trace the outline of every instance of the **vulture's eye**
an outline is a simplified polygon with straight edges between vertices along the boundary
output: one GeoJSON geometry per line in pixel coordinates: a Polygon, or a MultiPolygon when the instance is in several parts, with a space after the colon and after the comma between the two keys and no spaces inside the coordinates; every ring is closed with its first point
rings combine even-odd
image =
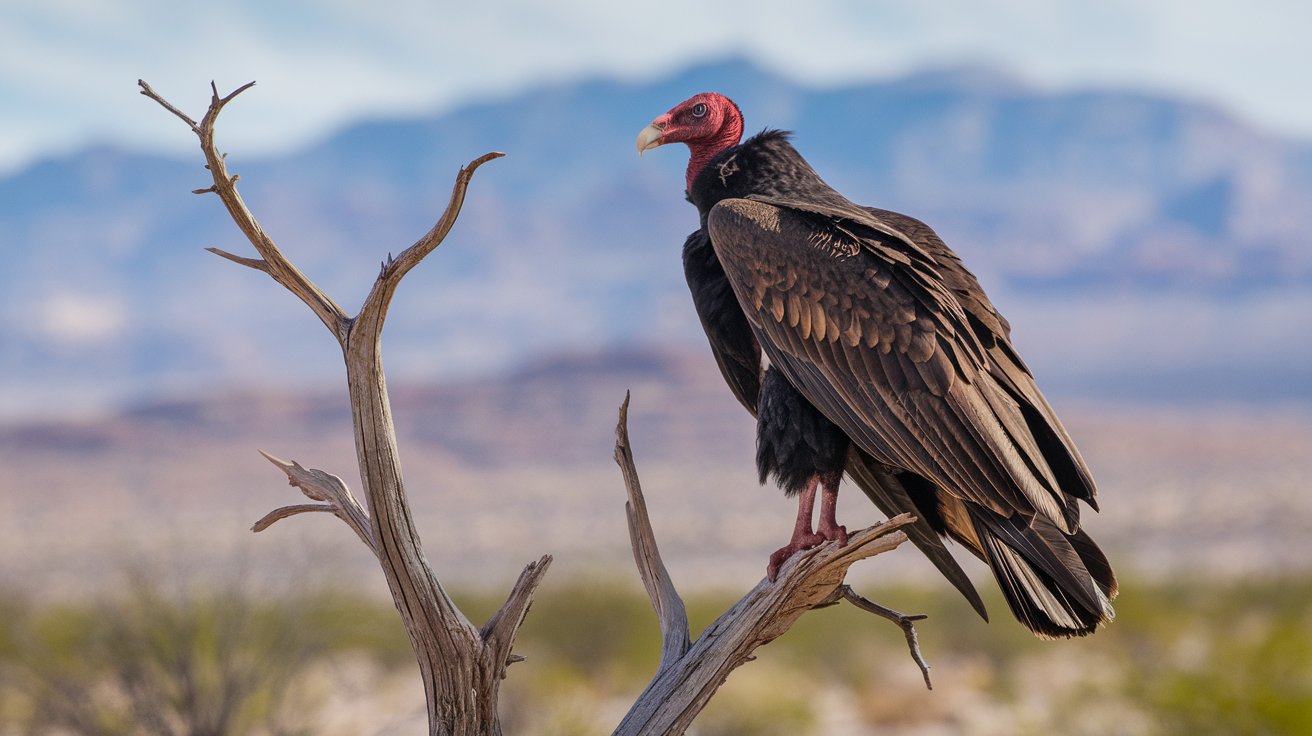
{"type": "Polygon", "coordinates": [[[691,113],[694,117],[699,118],[704,117],[709,109],[705,103],[699,103],[692,107],[691,113]]]}

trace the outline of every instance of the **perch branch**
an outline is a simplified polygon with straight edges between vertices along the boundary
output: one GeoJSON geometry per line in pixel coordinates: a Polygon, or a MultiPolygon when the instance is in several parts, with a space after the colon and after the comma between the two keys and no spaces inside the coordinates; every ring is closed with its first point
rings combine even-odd
{"type": "Polygon", "coordinates": [[[662,660],[656,674],[615,731],[615,735],[682,734],[733,670],[751,659],[755,649],[784,634],[803,613],[837,598],[848,568],[857,561],[894,549],[908,538],[900,528],[915,521],[908,513],[851,534],[847,546],[827,543],[795,555],[782,566],[774,583],[764,579],[690,644],[679,643],[679,636],[687,638],[687,625],[681,601],[658,555],[638,480],[626,428],[628,397],[620,409],[615,455],[628,489],[631,540],[639,571],[662,625],[662,660]]]}

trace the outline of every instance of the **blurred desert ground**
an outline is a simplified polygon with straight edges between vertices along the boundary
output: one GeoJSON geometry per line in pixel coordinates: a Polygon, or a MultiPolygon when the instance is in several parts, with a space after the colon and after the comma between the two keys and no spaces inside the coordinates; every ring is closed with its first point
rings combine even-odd
{"type": "MultiPolygon", "coordinates": [[[[656,526],[675,575],[687,586],[711,590],[750,584],[760,575],[762,561],[790,531],[792,502],[754,479],[753,423],[727,392],[708,354],[620,350],[545,359],[506,375],[433,386],[399,385],[392,391],[410,498],[433,563],[443,578],[466,586],[500,588],[524,562],[546,552],[557,557],[552,576],[567,579],[628,565],[623,488],[611,457],[617,409],[627,390],[632,392],[632,437],[656,526]]],[[[256,536],[248,527],[273,507],[303,500],[256,449],[335,473],[359,489],[347,406],[341,393],[288,391],[157,402],[94,418],[24,422],[0,429],[0,486],[17,491],[0,497],[0,569],[6,582],[54,596],[73,595],[102,586],[124,559],[166,557],[198,570],[241,563],[257,574],[285,575],[287,561],[332,566],[353,583],[367,586],[376,576],[372,561],[332,516],[295,516],[256,536]],[[277,561],[262,574],[260,560],[277,561]]],[[[1229,579],[1306,572],[1312,558],[1312,495],[1305,489],[1312,472],[1312,415],[1300,407],[1247,405],[1195,407],[1059,403],[1059,409],[1099,480],[1102,513],[1085,512],[1086,523],[1122,570],[1157,578],[1189,573],[1229,579]]],[[[910,549],[858,568],[863,581],[937,581],[910,549]]],[[[842,518],[853,527],[871,524],[879,515],[860,495],[843,497],[842,518]]]]}

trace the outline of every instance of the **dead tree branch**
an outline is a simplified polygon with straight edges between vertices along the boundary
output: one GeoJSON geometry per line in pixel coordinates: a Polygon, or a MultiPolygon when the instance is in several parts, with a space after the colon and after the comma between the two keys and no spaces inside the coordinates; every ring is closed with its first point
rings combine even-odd
{"type": "Polygon", "coordinates": [[[372,552],[377,552],[368,515],[344,483],[339,477],[317,469],[306,469],[296,462],[283,460],[260,450],[262,455],[286,474],[290,485],[297,487],[309,498],[326,503],[318,504],[306,504],[283,507],[271,512],[257,522],[251,529],[257,532],[262,531],[280,519],[300,513],[325,511],[333,513],[350,527],[372,552]]]}
{"type": "Polygon", "coordinates": [[[197,191],[203,193],[212,192],[218,195],[234,222],[264,259],[265,265],[264,271],[308,305],[334,335],[343,341],[350,321],[344,312],[285,257],[273,241],[269,238],[245,204],[236,187],[238,177],[227,172],[226,155],[219,152],[214,139],[217,120],[224,107],[239,95],[255,85],[253,81],[220,98],[215,85],[211,82],[211,102],[201,121],[197,123],[161,97],[143,80],[138,80],[141,93],[158,103],[188,124],[198,137],[213,182],[212,186],[197,191]]]}
{"type": "MultiPolygon", "coordinates": [[[[662,636],[662,657],[657,672],[614,733],[619,736],[682,734],[733,670],[752,659],[752,652],[786,632],[802,614],[816,607],[834,604],[850,590],[843,582],[849,567],[855,562],[895,548],[908,538],[899,529],[915,520],[907,513],[850,535],[847,546],[829,543],[793,556],[782,566],[774,583],[764,579],[692,642],[682,601],[660,557],[635,468],[627,430],[628,396],[621,405],[616,432],[615,458],[622,471],[629,499],[627,509],[632,546],[639,571],[660,621],[662,636]]],[[[924,667],[917,647],[913,646],[913,654],[924,667]]]]}
{"type": "Polygon", "coordinates": [[[873,602],[856,593],[847,584],[839,588],[843,598],[860,609],[887,619],[897,624],[903,631],[912,657],[921,670],[927,689],[933,690],[929,671],[930,667],[922,655],[914,622],[928,617],[923,614],[903,614],[873,602]]]}
{"type": "Polygon", "coordinates": [[[690,645],[689,627],[685,607],[661,559],[636,470],[627,432],[627,417],[630,397],[628,392],[620,409],[614,457],[622,472],[629,499],[626,505],[626,513],[634,558],[650,599],[659,619],[662,636],[662,651],[659,669],[666,669],[685,655],[690,645]]]}
{"type": "Polygon", "coordinates": [[[345,357],[356,445],[366,506],[362,508],[338,477],[266,455],[307,496],[322,503],[288,506],[273,511],[255,524],[257,532],[281,519],[304,512],[328,511],[343,519],[377,556],[419,663],[428,707],[430,734],[501,734],[496,708],[499,686],[508,664],[519,659],[510,652],[534,592],[552,559],[549,555],[527,565],[505,603],[480,631],[473,626],[450,598],[429,565],[411,515],[404,486],[380,350],[381,334],[390,301],[402,277],[442,242],[457,219],[474,170],[502,153],[484,154],[459,171],[449,203],[435,226],[397,258],[385,262],[358,316],[350,317],[283,254],[249,210],[237,190],[238,175],[228,173],[226,158],[215,145],[215,124],[225,106],[255,83],[249,83],[222,97],[212,83],[209,108],[198,123],[139,80],[140,91],[187,124],[198,138],[213,184],[196,192],[215,193],[261,258],[247,258],[216,249],[209,250],[231,261],[264,272],[305,303],[337,339],[345,357]]]}

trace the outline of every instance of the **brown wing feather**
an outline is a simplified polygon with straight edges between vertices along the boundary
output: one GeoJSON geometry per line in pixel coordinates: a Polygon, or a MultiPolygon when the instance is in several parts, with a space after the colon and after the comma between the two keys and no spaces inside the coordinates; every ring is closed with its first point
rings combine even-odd
{"type": "Polygon", "coordinates": [[[918,522],[904,528],[910,539],[954,586],[959,590],[979,615],[987,621],[988,615],[984,604],[974,585],[944,544],[942,539],[912,499],[907,489],[897,476],[889,472],[866,454],[855,448],[851,448],[846,471],[855,483],[882,512],[891,517],[901,513],[914,513],[918,522]]]}
{"type": "Polygon", "coordinates": [[[935,261],[943,283],[962,306],[976,336],[985,347],[993,377],[1015,403],[1037,445],[1065,491],[1088,502],[1096,509],[1096,489],[1091,475],[1075,444],[1035,383],[1031,373],[1010,342],[1010,325],[991,303],[975,277],[929,226],[914,218],[895,212],[874,208],[862,208],[877,220],[886,222],[917,244],[919,248],[935,261]]]}
{"type": "Polygon", "coordinates": [[[1041,515],[1069,534],[1079,526],[1074,498],[1061,490],[1018,409],[1009,412],[1002,387],[993,376],[986,345],[976,336],[965,310],[945,287],[932,253],[866,223],[829,212],[809,212],[767,201],[732,199],[717,204],[707,220],[712,243],[765,352],[799,389],[878,461],[917,473],[947,491],[1004,517],[1041,515]],[[818,339],[813,330],[799,330],[802,311],[822,311],[826,320],[845,327],[818,339]]]}
{"type": "MultiPolygon", "coordinates": [[[[805,201],[752,195],[751,200],[825,217],[832,230],[807,235],[813,243],[830,243],[832,253],[848,253],[864,248],[894,266],[908,266],[906,284],[919,297],[946,307],[950,319],[938,325],[949,338],[959,325],[963,332],[964,341],[985,366],[1001,391],[987,391],[986,398],[998,413],[1011,441],[1021,445],[1026,461],[1036,473],[1055,478],[1065,494],[1084,500],[1097,509],[1096,490],[1091,474],[1074,443],[1031,377],[1030,372],[1010,343],[1010,326],[991,304],[977,280],[931,228],[915,218],[887,210],[858,206],[832,191],[826,196],[805,201]],[[1016,404],[1015,412],[1005,409],[1009,400],[1016,404]]],[[[957,361],[962,356],[951,353],[950,357],[960,372],[968,369],[957,361]]],[[[1065,505],[1064,513],[1073,513],[1073,505],[1065,505]]]]}

